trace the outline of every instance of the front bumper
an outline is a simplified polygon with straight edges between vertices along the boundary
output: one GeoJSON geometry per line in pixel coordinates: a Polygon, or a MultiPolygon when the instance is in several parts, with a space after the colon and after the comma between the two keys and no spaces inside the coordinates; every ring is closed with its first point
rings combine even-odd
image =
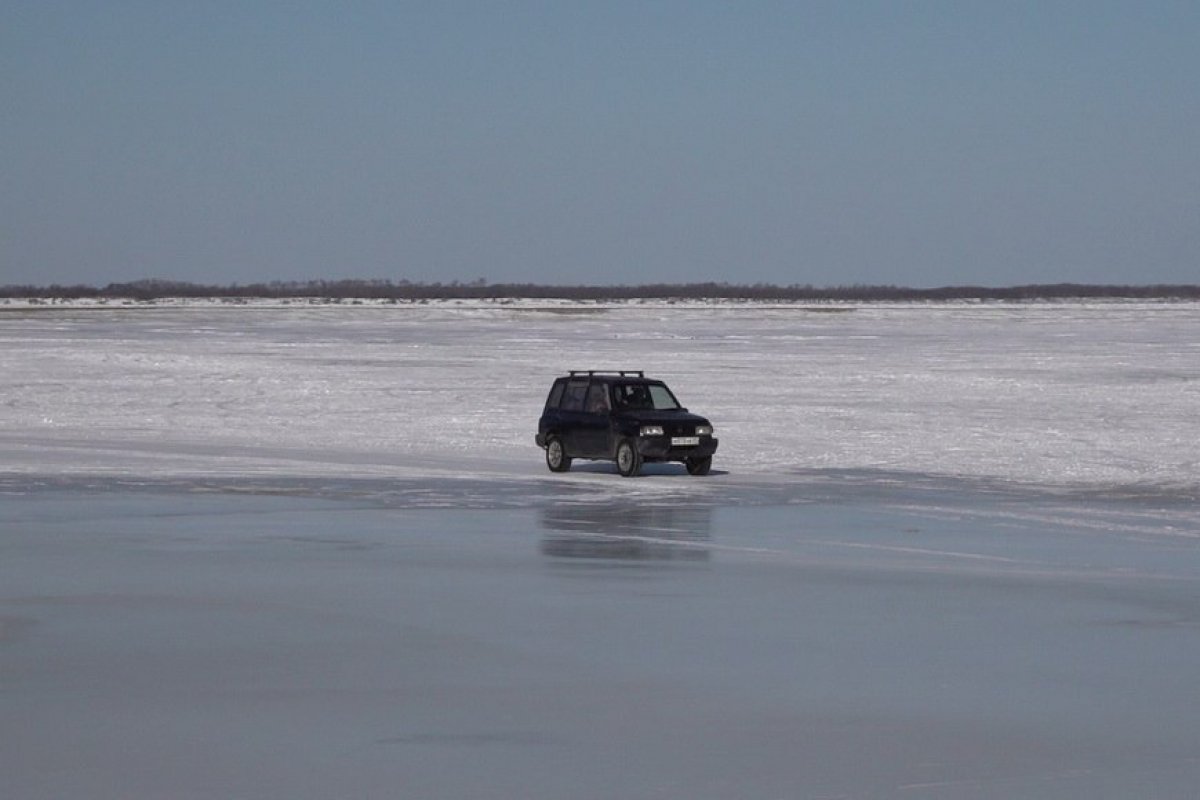
{"type": "Polygon", "coordinates": [[[700,437],[700,442],[696,445],[675,446],[671,444],[671,437],[665,436],[645,436],[636,439],[638,449],[644,460],[653,461],[681,461],[691,458],[701,458],[713,456],[718,447],[718,439],[711,436],[700,437]]]}

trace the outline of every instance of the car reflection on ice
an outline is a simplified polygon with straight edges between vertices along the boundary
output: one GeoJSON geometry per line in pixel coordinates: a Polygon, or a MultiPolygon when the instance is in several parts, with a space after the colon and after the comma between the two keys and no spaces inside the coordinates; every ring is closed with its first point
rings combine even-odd
{"type": "Polygon", "coordinates": [[[559,558],[606,559],[656,561],[707,561],[710,557],[712,508],[698,505],[684,506],[626,504],[564,504],[545,507],[540,511],[539,522],[545,532],[539,548],[544,555],[559,558]]]}

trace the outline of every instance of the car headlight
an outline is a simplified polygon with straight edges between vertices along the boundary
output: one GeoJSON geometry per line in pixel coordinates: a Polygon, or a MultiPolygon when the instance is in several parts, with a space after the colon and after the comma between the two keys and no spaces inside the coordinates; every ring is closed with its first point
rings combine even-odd
{"type": "Polygon", "coordinates": [[[642,426],[639,432],[641,436],[662,436],[664,432],[662,426],[656,425],[652,425],[648,426],[642,426]]]}
{"type": "Polygon", "coordinates": [[[696,435],[701,436],[711,436],[713,432],[713,429],[711,425],[701,425],[696,427],[696,435]]]}

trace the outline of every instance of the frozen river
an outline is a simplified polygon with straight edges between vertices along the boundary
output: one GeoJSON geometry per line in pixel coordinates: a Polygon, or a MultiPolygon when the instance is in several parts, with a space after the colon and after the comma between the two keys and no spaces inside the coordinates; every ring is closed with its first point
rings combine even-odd
{"type": "Polygon", "coordinates": [[[609,500],[580,504],[570,490],[522,508],[476,509],[412,508],[381,500],[365,486],[360,499],[134,490],[47,489],[4,496],[0,509],[0,750],[6,798],[427,798],[687,798],[1192,798],[1200,781],[1200,583],[1195,536],[1156,528],[1125,502],[1091,511],[1042,496],[893,491],[881,495],[818,499],[802,505],[654,504],[609,500]]]}
{"type": "Polygon", "coordinates": [[[1178,304],[819,307],[470,305],[0,309],[0,764],[4,798],[688,798],[1192,798],[1200,781],[1200,476],[1197,471],[1200,305],[1178,304]],[[640,368],[669,381],[687,405],[713,419],[722,442],[711,477],[693,478],[671,465],[625,480],[603,463],[552,476],[531,440],[546,387],[565,368],[640,368]]]}
{"type": "Polygon", "coordinates": [[[432,305],[132,308],[0,310],[0,469],[11,475],[251,476],[308,475],[498,475],[541,458],[531,441],[551,379],[571,368],[633,368],[667,379],[684,403],[713,419],[722,442],[715,466],[743,478],[850,469],[1078,487],[1197,493],[1200,477],[1200,304],[907,305],[891,306],[594,305],[477,303],[432,305]]]}

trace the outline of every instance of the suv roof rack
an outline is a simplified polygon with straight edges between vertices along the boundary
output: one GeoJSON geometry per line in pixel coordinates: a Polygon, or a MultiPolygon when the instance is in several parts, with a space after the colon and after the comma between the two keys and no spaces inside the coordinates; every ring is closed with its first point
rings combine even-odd
{"type": "Polygon", "coordinates": [[[570,370],[568,374],[572,377],[582,375],[593,376],[599,374],[603,374],[618,375],[622,377],[637,376],[635,377],[644,378],[644,370],[570,370]]]}

